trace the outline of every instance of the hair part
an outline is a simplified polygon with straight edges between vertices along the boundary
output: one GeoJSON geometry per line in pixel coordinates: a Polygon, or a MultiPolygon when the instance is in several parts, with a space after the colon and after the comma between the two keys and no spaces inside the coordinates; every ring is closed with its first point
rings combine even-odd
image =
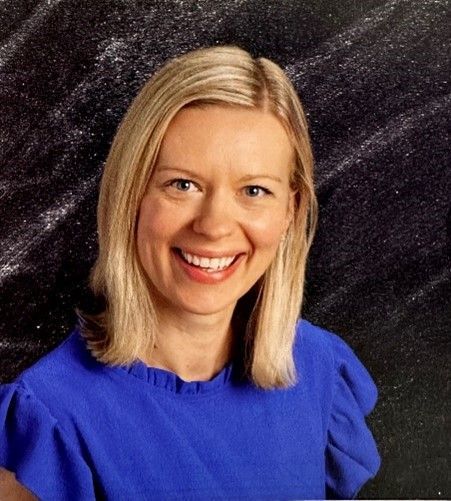
{"type": "Polygon", "coordinates": [[[90,275],[90,286],[96,296],[103,298],[105,306],[99,314],[91,315],[78,310],[81,331],[93,356],[106,364],[128,365],[153,348],[156,335],[156,310],[149,293],[148,280],[138,257],[136,235],[139,207],[155,165],[162,140],[171,120],[183,107],[212,105],[237,106],[272,112],[283,124],[293,145],[294,161],[290,183],[296,194],[296,207],[284,241],[280,245],[273,262],[258,282],[247,294],[251,301],[239,301],[241,305],[248,303],[242,313],[244,331],[242,337],[245,373],[256,386],[267,389],[289,387],[297,381],[293,353],[295,329],[302,305],[307,257],[316,230],[318,209],[313,177],[313,159],[306,118],[295,89],[281,68],[273,62],[262,57],[254,59],[248,52],[236,46],[228,45],[200,49],[189,52],[169,61],[147,82],[133,101],[119,126],[106,161],[101,183],[97,213],[99,253],[90,275]]]}

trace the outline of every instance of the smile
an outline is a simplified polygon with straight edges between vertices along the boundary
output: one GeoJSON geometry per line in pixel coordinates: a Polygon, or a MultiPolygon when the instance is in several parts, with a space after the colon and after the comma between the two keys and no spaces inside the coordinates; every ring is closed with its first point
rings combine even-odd
{"type": "Polygon", "coordinates": [[[228,256],[211,258],[197,255],[186,252],[181,249],[179,249],[181,255],[186,262],[194,266],[202,268],[208,271],[220,271],[225,269],[229,267],[232,263],[235,260],[236,256],[228,256]]]}
{"type": "Polygon", "coordinates": [[[173,254],[186,275],[193,281],[205,284],[217,284],[226,280],[234,274],[245,258],[246,253],[239,253],[234,256],[208,257],[189,253],[178,248],[173,248],[173,254]]]}

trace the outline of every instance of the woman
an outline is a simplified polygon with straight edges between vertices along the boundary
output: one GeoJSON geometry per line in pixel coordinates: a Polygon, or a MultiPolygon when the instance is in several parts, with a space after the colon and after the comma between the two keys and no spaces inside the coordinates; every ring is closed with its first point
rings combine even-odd
{"type": "Polygon", "coordinates": [[[91,276],[92,289],[105,303],[98,315],[80,313],[80,326],[59,346],[9,385],[3,385],[0,412],[1,434],[0,465],[15,474],[18,482],[42,499],[290,499],[354,496],[366,480],[376,475],[380,462],[375,442],[364,420],[375,404],[377,392],[370,376],[344,340],[298,317],[302,302],[306,261],[316,227],[317,209],[313,178],[313,161],[305,117],[294,89],[279,66],[264,58],[255,59],[238,47],[226,46],[197,50],[170,61],[145,86],[133,102],[115,136],[103,174],[98,210],[99,255],[91,276]]]}

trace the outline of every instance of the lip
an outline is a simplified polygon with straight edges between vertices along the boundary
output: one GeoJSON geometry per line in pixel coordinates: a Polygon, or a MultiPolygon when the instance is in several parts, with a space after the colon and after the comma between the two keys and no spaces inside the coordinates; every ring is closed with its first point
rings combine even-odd
{"type": "Polygon", "coordinates": [[[225,270],[214,272],[207,272],[198,267],[191,265],[184,260],[177,251],[176,249],[172,249],[172,254],[177,262],[189,278],[197,282],[205,284],[216,284],[227,280],[236,270],[245,257],[245,253],[241,253],[233,263],[225,270]]]}

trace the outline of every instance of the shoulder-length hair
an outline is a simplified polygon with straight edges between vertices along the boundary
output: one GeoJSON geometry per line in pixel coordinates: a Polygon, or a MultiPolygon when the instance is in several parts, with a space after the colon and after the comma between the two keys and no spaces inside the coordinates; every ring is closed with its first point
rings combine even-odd
{"type": "Polygon", "coordinates": [[[306,118],[295,89],[281,68],[266,58],[253,58],[246,50],[230,45],[194,50],[169,61],[147,82],[132,103],[118,128],[107,158],[101,183],[97,214],[99,253],[90,275],[90,285],[95,295],[104,300],[104,307],[100,313],[92,315],[77,310],[80,320],[81,331],[91,352],[98,360],[108,364],[127,365],[138,359],[141,353],[150,353],[154,345],[156,328],[155,308],[146,285],[146,276],[138,257],[136,238],[137,218],[139,207],[155,165],[161,142],[169,124],[179,110],[186,106],[227,105],[270,111],[280,120],[292,142],[295,158],[290,181],[291,187],[295,192],[295,211],[290,225],[272,263],[258,282],[239,302],[235,312],[243,321],[241,361],[247,377],[258,387],[268,389],[289,387],[297,381],[293,355],[295,329],[302,305],[307,256],[316,230],[318,209],[313,177],[313,159],[306,118]]]}

